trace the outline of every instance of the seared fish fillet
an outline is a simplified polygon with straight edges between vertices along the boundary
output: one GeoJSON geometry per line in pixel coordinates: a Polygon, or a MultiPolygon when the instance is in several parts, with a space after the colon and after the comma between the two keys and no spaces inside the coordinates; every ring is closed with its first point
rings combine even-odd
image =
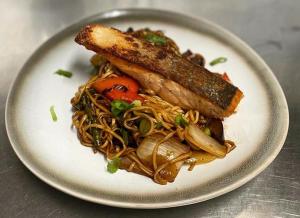
{"type": "Polygon", "coordinates": [[[164,99],[185,108],[196,109],[207,116],[219,118],[223,118],[231,115],[234,111],[243,96],[242,92],[238,88],[222,79],[219,75],[210,72],[203,67],[196,65],[184,58],[162,48],[150,44],[143,40],[138,39],[115,29],[96,24],[97,25],[88,25],[79,32],[75,39],[77,43],[84,45],[87,49],[92,50],[103,55],[111,62],[124,72],[136,79],[145,87],[150,87],[152,82],[152,87],[149,88],[164,99]]]}

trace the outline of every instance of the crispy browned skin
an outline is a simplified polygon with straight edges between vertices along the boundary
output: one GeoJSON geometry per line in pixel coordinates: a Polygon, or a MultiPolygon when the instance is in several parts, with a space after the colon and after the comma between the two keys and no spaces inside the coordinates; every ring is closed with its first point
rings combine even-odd
{"type": "MultiPolygon", "coordinates": [[[[183,87],[201,97],[202,105],[212,107],[208,110],[204,110],[205,115],[221,118],[231,115],[234,111],[243,95],[238,88],[224,80],[216,74],[210,72],[203,67],[194,64],[184,58],[162,48],[150,44],[144,41],[123,33],[118,30],[97,24],[93,25],[89,25],[82,29],[76,37],[75,41],[88,49],[104,55],[111,60],[115,59],[120,63],[130,65],[134,67],[162,75],[166,79],[174,81],[183,87]],[[213,113],[208,112],[213,110],[213,113]]],[[[200,108],[193,108],[202,111],[200,108]]],[[[126,70],[130,70],[127,66],[126,70]]]]}
{"type": "Polygon", "coordinates": [[[106,57],[111,63],[119,68],[119,69],[135,79],[146,89],[151,90],[153,94],[155,94],[159,96],[163,99],[174,105],[176,105],[186,109],[194,109],[198,110],[202,114],[211,117],[221,118],[225,117],[224,110],[221,108],[216,106],[212,103],[208,101],[204,98],[185,88],[179,84],[169,79],[167,79],[161,75],[148,70],[144,68],[134,64],[128,62],[111,55],[107,54],[106,57]]]}

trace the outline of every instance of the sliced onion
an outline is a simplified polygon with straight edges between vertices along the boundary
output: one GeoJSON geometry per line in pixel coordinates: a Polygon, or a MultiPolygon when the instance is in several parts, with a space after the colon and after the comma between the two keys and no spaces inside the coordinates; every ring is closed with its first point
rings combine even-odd
{"type": "Polygon", "coordinates": [[[220,143],[213,138],[207,135],[196,125],[191,123],[186,129],[186,134],[185,132],[186,139],[187,141],[193,145],[193,146],[201,149],[220,158],[222,158],[226,156],[227,150],[226,146],[221,145],[220,143]]]}
{"type": "Polygon", "coordinates": [[[125,156],[126,157],[121,157],[120,169],[124,169],[128,171],[128,172],[132,172],[146,176],[150,176],[138,167],[138,164],[134,163],[132,160],[125,156]],[[135,165],[132,165],[133,164],[135,165]]]}
{"type": "MultiPolygon", "coordinates": [[[[170,138],[159,145],[157,153],[157,165],[159,166],[181,155],[189,152],[190,150],[189,146],[182,144],[174,138],[170,138]]],[[[158,143],[166,137],[160,134],[156,134],[147,137],[143,140],[137,150],[137,155],[140,159],[142,163],[151,168],[153,168],[153,155],[152,157],[153,150],[157,143],[158,143]]],[[[184,161],[180,161],[169,165],[160,171],[159,174],[161,178],[169,182],[173,182],[175,179],[184,161]]]]}
{"type": "Polygon", "coordinates": [[[204,164],[212,161],[216,159],[217,158],[216,156],[211,154],[207,152],[202,150],[203,151],[199,150],[201,151],[193,151],[191,157],[192,158],[190,158],[185,162],[190,163],[195,163],[196,165],[200,164],[204,164]]]}

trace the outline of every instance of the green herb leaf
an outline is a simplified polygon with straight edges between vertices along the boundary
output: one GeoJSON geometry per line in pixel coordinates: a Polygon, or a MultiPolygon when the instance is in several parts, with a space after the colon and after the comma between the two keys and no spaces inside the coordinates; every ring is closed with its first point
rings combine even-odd
{"type": "Polygon", "coordinates": [[[57,116],[54,109],[54,108],[53,104],[50,108],[50,113],[53,121],[56,122],[57,120],[57,116]]]}
{"type": "Polygon", "coordinates": [[[156,45],[164,45],[168,42],[167,41],[165,38],[158,35],[151,33],[147,33],[149,34],[145,35],[145,39],[149,42],[154,43],[156,45]]]}
{"type": "Polygon", "coordinates": [[[217,58],[210,62],[210,65],[213,66],[217,64],[226,62],[227,60],[227,58],[225,57],[221,57],[217,58]]]}
{"type": "Polygon", "coordinates": [[[175,118],[175,122],[178,126],[179,125],[183,127],[185,127],[189,124],[188,123],[184,117],[180,114],[178,114],[175,118]]]}
{"type": "Polygon", "coordinates": [[[203,131],[206,135],[211,136],[211,132],[209,128],[207,127],[206,126],[203,130],[203,131]]]}
{"type": "Polygon", "coordinates": [[[118,171],[116,170],[118,170],[121,163],[121,162],[120,158],[114,158],[114,159],[108,162],[107,167],[107,171],[111,173],[114,173],[118,171]]]}
{"type": "Polygon", "coordinates": [[[60,69],[56,71],[55,74],[62,76],[64,76],[68,78],[71,78],[72,77],[72,73],[71,72],[60,69]]]}
{"type": "Polygon", "coordinates": [[[115,100],[111,102],[111,110],[112,114],[116,117],[118,117],[123,113],[129,109],[133,107],[133,105],[121,100],[115,100]]]}
{"type": "Polygon", "coordinates": [[[142,135],[146,135],[149,131],[151,127],[151,124],[149,120],[147,119],[142,119],[139,124],[139,131],[140,131],[142,135]]]}

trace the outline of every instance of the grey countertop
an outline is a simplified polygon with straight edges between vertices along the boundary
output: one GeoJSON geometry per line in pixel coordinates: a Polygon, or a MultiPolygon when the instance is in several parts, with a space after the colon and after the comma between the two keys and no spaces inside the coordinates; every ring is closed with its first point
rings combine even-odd
{"type": "Polygon", "coordinates": [[[99,1],[69,0],[64,1],[56,0],[0,0],[0,7],[0,108],[0,217],[146,217],[240,217],[300,217],[300,96],[300,1],[294,0],[248,0],[188,1],[178,0],[174,1],[118,0],[99,1]],[[18,159],[10,145],[6,134],[4,118],[5,102],[10,84],[26,60],[35,49],[58,31],[71,24],[89,15],[115,8],[127,8],[129,7],[147,7],[172,10],[207,18],[225,27],[240,37],[258,52],[273,70],[281,85],[287,98],[290,114],[290,126],[288,136],[284,146],[277,158],[264,172],[245,185],[229,193],[215,199],[193,205],[176,208],[155,210],[139,210],[115,208],[86,202],[72,197],[54,189],[41,181],[25,168],[18,159]]]}

